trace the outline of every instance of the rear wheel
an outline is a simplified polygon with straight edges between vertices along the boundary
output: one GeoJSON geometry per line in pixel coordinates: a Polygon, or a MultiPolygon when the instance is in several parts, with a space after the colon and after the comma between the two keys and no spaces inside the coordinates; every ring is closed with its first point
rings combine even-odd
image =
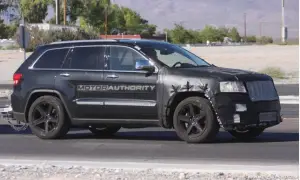
{"type": "Polygon", "coordinates": [[[263,128],[253,128],[245,130],[241,131],[235,130],[228,131],[230,134],[236,138],[244,141],[245,140],[250,140],[254,139],[262,134],[264,130],[263,128]]]}
{"type": "Polygon", "coordinates": [[[118,132],[121,128],[120,126],[106,126],[104,127],[89,127],[89,130],[94,134],[98,136],[111,136],[118,132]]]}
{"type": "Polygon", "coordinates": [[[56,97],[46,95],[48,96],[42,96],[38,98],[34,101],[30,107],[28,114],[28,123],[31,130],[33,134],[42,139],[55,139],[60,138],[64,136],[68,133],[70,126],[70,122],[68,118],[65,114],[65,110],[63,105],[60,99],[56,97]]]}
{"type": "Polygon", "coordinates": [[[180,102],[176,108],[173,117],[173,121],[174,127],[178,136],[183,140],[189,143],[201,143],[213,141],[219,131],[219,126],[209,102],[207,99],[199,97],[189,97],[180,102]]]}

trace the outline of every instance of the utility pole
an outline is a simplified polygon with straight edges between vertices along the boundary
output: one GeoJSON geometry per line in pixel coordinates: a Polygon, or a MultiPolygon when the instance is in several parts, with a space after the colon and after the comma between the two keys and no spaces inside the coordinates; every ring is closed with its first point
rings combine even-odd
{"type": "Polygon", "coordinates": [[[285,30],[286,32],[285,21],[285,0],[282,0],[282,27],[281,31],[282,35],[281,34],[282,38],[282,43],[285,43],[286,41],[286,34],[285,30]]]}
{"type": "Polygon", "coordinates": [[[105,7],[105,39],[107,39],[107,35],[108,27],[107,28],[108,24],[108,9],[109,5],[107,4],[105,7]]]}
{"type": "Polygon", "coordinates": [[[68,0],[64,0],[64,25],[66,25],[66,14],[67,2],[66,1],[68,0]]]}
{"type": "Polygon", "coordinates": [[[165,31],[166,37],[166,42],[168,42],[168,31],[165,31]]]}
{"type": "Polygon", "coordinates": [[[247,39],[247,25],[246,18],[247,20],[247,15],[248,14],[244,13],[244,40],[246,43],[247,39]]]}
{"type": "Polygon", "coordinates": [[[59,9],[60,5],[60,1],[58,0],[56,0],[56,23],[57,25],[60,24],[60,17],[59,19],[60,15],[60,7],[59,9]]]}

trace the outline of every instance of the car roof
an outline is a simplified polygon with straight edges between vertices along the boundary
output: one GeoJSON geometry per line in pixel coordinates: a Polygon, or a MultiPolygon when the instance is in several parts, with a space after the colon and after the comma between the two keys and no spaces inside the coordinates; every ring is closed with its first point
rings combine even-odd
{"type": "Polygon", "coordinates": [[[76,46],[83,46],[106,45],[123,45],[132,46],[132,47],[137,45],[138,46],[148,46],[148,45],[152,46],[164,44],[170,44],[170,43],[163,41],[147,39],[93,39],[89,40],[79,40],[61,41],[53,42],[49,44],[39,45],[35,50],[35,51],[40,50],[40,52],[42,52],[48,49],[52,49],[69,47],[76,46]]]}
{"type": "Polygon", "coordinates": [[[108,44],[118,44],[137,45],[142,45],[153,44],[151,45],[160,44],[170,44],[168,43],[163,41],[144,39],[92,39],[90,40],[79,40],[63,41],[59,41],[48,44],[42,46],[51,47],[61,47],[77,45],[91,45],[108,44]]]}

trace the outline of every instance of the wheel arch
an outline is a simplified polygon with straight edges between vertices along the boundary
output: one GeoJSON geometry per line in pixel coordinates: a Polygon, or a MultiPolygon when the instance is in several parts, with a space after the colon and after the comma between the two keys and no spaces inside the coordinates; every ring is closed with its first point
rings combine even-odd
{"type": "Polygon", "coordinates": [[[25,107],[24,116],[25,114],[25,121],[28,122],[28,115],[29,109],[32,103],[38,98],[42,96],[49,95],[59,98],[62,102],[65,109],[69,118],[71,119],[71,117],[72,117],[67,105],[66,104],[65,100],[64,100],[63,96],[59,91],[51,89],[34,89],[29,95],[26,102],[25,107]]]}
{"type": "MultiPolygon", "coordinates": [[[[173,129],[173,115],[178,104],[183,100],[189,97],[196,96],[204,98],[208,100],[209,100],[206,96],[205,93],[197,91],[188,91],[186,92],[180,92],[173,96],[169,99],[167,108],[166,109],[166,113],[165,111],[166,116],[165,121],[168,121],[164,124],[169,124],[173,129]]],[[[214,108],[212,108],[214,115],[216,115],[214,108]]],[[[210,105],[212,106],[211,102],[209,101],[210,105]]]]}

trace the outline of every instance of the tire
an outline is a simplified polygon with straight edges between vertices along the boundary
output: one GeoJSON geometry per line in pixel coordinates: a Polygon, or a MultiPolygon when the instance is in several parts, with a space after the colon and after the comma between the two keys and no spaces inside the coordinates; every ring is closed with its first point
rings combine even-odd
{"type": "Polygon", "coordinates": [[[185,141],[188,143],[204,143],[211,142],[215,139],[217,134],[218,134],[220,126],[219,125],[212,109],[210,103],[207,99],[200,97],[195,96],[197,97],[189,97],[180,102],[177,106],[174,112],[173,119],[173,123],[176,133],[180,139],[185,141]],[[187,113],[184,115],[181,114],[183,110],[186,106],[190,106],[191,105],[197,106],[200,108],[201,106],[202,111],[197,115],[193,118],[189,118],[189,116],[193,113],[190,113],[190,110],[187,110],[187,113]],[[195,130],[195,128],[200,132],[190,135],[188,130],[192,125],[194,121],[194,127],[192,127],[192,130],[195,130]],[[202,123],[202,125],[202,127],[205,120],[205,124],[201,132],[199,129],[201,126],[199,123],[202,123]],[[195,123],[197,120],[198,124],[197,126],[195,123]],[[204,114],[205,113],[204,117],[200,114],[204,114]],[[202,119],[198,121],[197,118],[200,119],[198,118],[202,119]],[[180,120],[182,119],[186,119],[184,121],[180,120]],[[185,115],[188,114],[187,116],[185,115]]]}
{"type": "Polygon", "coordinates": [[[28,123],[31,130],[33,134],[34,134],[41,139],[56,139],[64,137],[68,132],[70,128],[70,121],[66,114],[65,109],[60,99],[56,97],[45,95],[47,96],[42,96],[38,98],[34,101],[30,107],[28,114],[28,123]],[[38,113],[42,118],[42,120],[35,120],[36,116],[36,111],[39,111],[38,113]],[[48,109],[50,104],[52,107],[51,113],[47,113],[49,109],[45,110],[47,107],[48,109]],[[42,129],[43,127],[37,127],[37,125],[43,124],[44,122],[44,130],[42,129]],[[45,125],[48,123],[48,132],[45,130],[47,126],[45,125]],[[49,129],[52,127],[53,128],[50,132],[49,129]],[[44,109],[44,113],[39,112],[43,111],[44,109]],[[45,116],[44,118],[42,117],[45,116]]]}
{"type": "Polygon", "coordinates": [[[232,136],[238,139],[243,141],[247,141],[252,140],[259,136],[263,133],[264,129],[260,128],[250,128],[252,129],[247,129],[249,130],[242,132],[244,131],[240,131],[232,130],[228,131],[232,136]]]}
{"type": "Polygon", "coordinates": [[[121,126],[107,126],[105,127],[98,128],[96,127],[90,127],[89,129],[94,135],[99,136],[105,136],[103,137],[111,136],[118,132],[121,128],[121,126]]]}

